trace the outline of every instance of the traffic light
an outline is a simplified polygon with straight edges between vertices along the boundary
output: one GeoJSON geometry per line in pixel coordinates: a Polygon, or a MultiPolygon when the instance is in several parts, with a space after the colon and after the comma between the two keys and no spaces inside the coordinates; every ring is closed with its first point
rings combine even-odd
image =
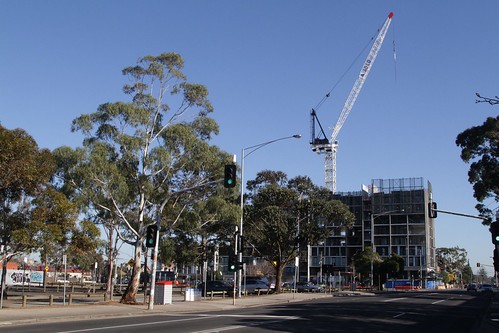
{"type": "Polygon", "coordinates": [[[236,184],[237,173],[236,166],[235,164],[228,164],[230,165],[225,165],[224,176],[224,187],[227,188],[234,188],[236,184]]]}
{"type": "Polygon", "coordinates": [[[499,243],[499,222],[494,222],[490,224],[490,229],[489,229],[492,235],[492,243],[498,245],[499,243]]]}
{"type": "Polygon", "coordinates": [[[158,230],[157,225],[154,224],[152,225],[147,226],[146,235],[146,247],[150,248],[154,248],[156,244],[156,235],[158,230]]]}
{"type": "Polygon", "coordinates": [[[236,255],[234,254],[229,254],[228,265],[228,271],[231,272],[236,272],[238,268],[238,264],[236,255]]]}
{"type": "Polygon", "coordinates": [[[437,207],[437,203],[435,202],[429,202],[428,205],[428,217],[431,218],[436,218],[437,216],[437,210],[436,212],[437,207]]]}

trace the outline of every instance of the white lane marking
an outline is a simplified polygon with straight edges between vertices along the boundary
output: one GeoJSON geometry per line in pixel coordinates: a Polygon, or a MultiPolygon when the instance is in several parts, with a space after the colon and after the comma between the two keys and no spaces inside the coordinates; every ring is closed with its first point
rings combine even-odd
{"type": "Polygon", "coordinates": [[[394,319],[402,316],[406,314],[407,313],[401,313],[392,317],[393,319],[394,317],[394,319]]]}
{"type": "Polygon", "coordinates": [[[435,304],[436,304],[446,301],[446,299],[441,299],[443,300],[439,300],[431,303],[432,305],[435,304]]]}
{"type": "Polygon", "coordinates": [[[381,301],[384,302],[391,302],[396,301],[403,300],[407,299],[407,297],[403,297],[401,298],[394,298],[381,301]]]}
{"type": "MultiPolygon", "coordinates": [[[[284,321],[289,320],[295,320],[301,318],[294,316],[286,316],[268,315],[255,316],[257,317],[263,319],[273,319],[275,320],[260,322],[254,322],[244,326],[241,325],[237,325],[219,328],[212,328],[207,330],[190,332],[191,333],[211,333],[224,331],[228,331],[238,329],[251,327],[258,326],[264,324],[270,324],[284,321]]],[[[254,315],[215,315],[214,317],[226,317],[247,318],[255,318],[254,315]]]]}
{"type": "Polygon", "coordinates": [[[301,317],[293,316],[289,316],[269,315],[252,315],[232,314],[213,315],[207,314],[202,314],[198,316],[206,317],[210,317],[215,318],[220,317],[224,317],[245,318],[260,318],[264,319],[268,318],[273,319],[278,319],[295,320],[300,318],[301,317]]]}
{"type": "Polygon", "coordinates": [[[226,327],[220,328],[215,328],[207,330],[192,332],[189,333],[212,333],[226,331],[238,329],[244,328],[244,326],[230,326],[226,327]]]}
{"type": "Polygon", "coordinates": [[[90,328],[86,329],[81,329],[66,331],[60,331],[56,333],[67,333],[86,332],[110,330],[112,329],[121,328],[134,327],[147,326],[166,323],[179,322],[185,321],[196,320],[207,319],[204,317],[200,317],[196,318],[190,318],[180,319],[170,320],[151,322],[144,323],[130,324],[122,325],[118,325],[103,327],[90,328]]]}

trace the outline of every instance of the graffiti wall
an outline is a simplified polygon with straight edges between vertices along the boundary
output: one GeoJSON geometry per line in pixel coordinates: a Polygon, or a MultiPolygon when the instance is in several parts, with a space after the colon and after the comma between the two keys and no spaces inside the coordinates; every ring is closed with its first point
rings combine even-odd
{"type": "Polygon", "coordinates": [[[43,271],[15,270],[7,270],[7,274],[5,282],[7,286],[12,286],[16,285],[20,286],[24,284],[25,285],[38,285],[43,284],[43,271]]]}

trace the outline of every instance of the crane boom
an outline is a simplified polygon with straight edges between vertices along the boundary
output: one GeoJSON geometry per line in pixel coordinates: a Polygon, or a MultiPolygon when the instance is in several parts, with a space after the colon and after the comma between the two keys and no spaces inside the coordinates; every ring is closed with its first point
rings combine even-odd
{"type": "Polygon", "coordinates": [[[333,143],[346,120],[359,94],[376,58],[383,42],[387,31],[391,22],[393,16],[393,12],[391,12],[385,22],[377,36],[360,72],[348,97],[345,103],[341,113],[337,122],[333,130],[331,138],[331,142],[333,143]]]}
{"type": "MultiPolygon", "coordinates": [[[[353,107],[357,98],[370,71],[381,47],[391,22],[393,15],[391,11],[379,32],[367,57],[345,103],[335,126],[332,131],[331,140],[313,138],[311,142],[312,150],[320,154],[325,152],[325,182],[328,189],[334,193],[336,193],[336,154],[338,146],[338,142],[336,139],[349,114],[353,107]]],[[[312,112],[313,121],[315,121],[316,117],[315,111],[312,112]]]]}

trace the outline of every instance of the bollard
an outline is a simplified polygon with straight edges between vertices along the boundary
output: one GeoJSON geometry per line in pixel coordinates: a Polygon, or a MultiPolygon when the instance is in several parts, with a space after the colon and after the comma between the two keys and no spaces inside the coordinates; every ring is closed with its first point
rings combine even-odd
{"type": "Polygon", "coordinates": [[[28,296],[24,295],[22,297],[22,306],[23,308],[26,307],[27,303],[27,297],[28,296]]]}
{"type": "Polygon", "coordinates": [[[53,304],[53,294],[50,294],[49,297],[49,306],[52,306],[53,304]]]}
{"type": "Polygon", "coordinates": [[[107,293],[104,293],[104,300],[106,303],[107,299],[107,293]]]}
{"type": "Polygon", "coordinates": [[[72,305],[73,295],[71,292],[69,295],[68,304],[68,306],[71,306],[72,305]]]}

